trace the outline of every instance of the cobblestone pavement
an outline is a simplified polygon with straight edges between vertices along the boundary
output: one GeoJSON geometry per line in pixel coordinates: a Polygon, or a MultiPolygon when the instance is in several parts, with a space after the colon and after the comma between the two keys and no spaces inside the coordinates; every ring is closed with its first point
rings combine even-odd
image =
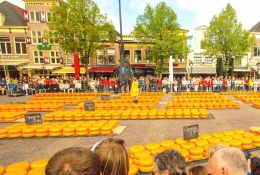
{"type": "MultiPolygon", "coordinates": [[[[174,119],[142,120],[121,120],[119,125],[124,125],[128,127],[118,137],[123,138],[126,142],[128,147],[135,144],[145,144],[152,141],[158,142],[164,139],[173,139],[184,136],[182,134],[183,126],[195,124],[199,124],[199,134],[232,129],[247,129],[251,126],[260,126],[260,110],[252,107],[248,104],[244,104],[240,104],[240,109],[222,110],[209,110],[209,113],[213,114],[215,119],[174,119]]],[[[24,139],[0,140],[0,165],[6,165],[13,162],[20,161],[31,161],[43,158],[48,158],[59,150],[73,146],[91,147],[96,142],[105,138],[105,136],[97,136],[93,137],[60,138],[46,138],[24,139]]],[[[23,101],[32,97],[6,97],[0,96],[0,103],[3,103],[15,101],[23,101]]],[[[165,102],[171,98],[167,97],[162,98],[162,104],[160,108],[163,108],[165,102]]],[[[8,124],[0,124],[0,128],[6,125],[8,124]]]]}

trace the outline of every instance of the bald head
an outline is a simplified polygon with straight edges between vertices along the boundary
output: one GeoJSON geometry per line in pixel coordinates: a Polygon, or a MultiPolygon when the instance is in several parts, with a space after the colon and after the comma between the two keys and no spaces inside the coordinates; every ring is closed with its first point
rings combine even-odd
{"type": "Polygon", "coordinates": [[[214,175],[246,175],[248,171],[247,165],[247,161],[245,157],[243,152],[237,148],[231,147],[227,147],[229,148],[223,148],[215,152],[213,156],[212,156],[210,160],[210,164],[211,174],[214,175]]]}

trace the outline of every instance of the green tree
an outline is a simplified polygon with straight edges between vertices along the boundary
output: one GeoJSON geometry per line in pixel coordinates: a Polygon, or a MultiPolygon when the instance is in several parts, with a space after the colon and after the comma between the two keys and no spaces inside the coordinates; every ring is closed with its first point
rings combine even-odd
{"type": "Polygon", "coordinates": [[[67,53],[72,53],[76,51],[81,54],[81,62],[85,65],[86,71],[86,75],[88,75],[88,65],[90,62],[97,49],[101,49],[105,42],[110,42],[115,40],[116,32],[115,34],[114,26],[108,21],[106,16],[101,14],[99,9],[97,5],[91,0],[68,0],[65,2],[63,2],[58,5],[52,7],[51,11],[52,15],[52,19],[48,24],[50,31],[49,33],[53,35],[54,33],[62,49],[67,53]]]}
{"type": "Polygon", "coordinates": [[[217,59],[216,63],[217,73],[219,75],[223,75],[223,70],[225,75],[229,75],[233,76],[234,62],[240,62],[245,55],[253,46],[255,42],[255,38],[252,36],[250,36],[250,32],[242,29],[242,24],[237,21],[236,12],[230,4],[227,4],[226,8],[222,10],[220,14],[213,17],[211,21],[208,29],[205,34],[205,38],[202,41],[202,46],[205,50],[205,54],[213,56],[217,59]]]}
{"type": "Polygon", "coordinates": [[[135,37],[140,41],[146,45],[151,52],[151,56],[156,64],[156,70],[159,75],[161,75],[166,66],[166,62],[167,63],[170,56],[171,55],[176,58],[182,58],[186,56],[188,51],[187,44],[187,38],[186,31],[180,29],[180,27],[177,21],[177,16],[175,12],[171,8],[167,6],[165,2],[160,2],[154,9],[151,5],[147,4],[143,14],[137,17],[136,25],[133,33],[135,37]]]}

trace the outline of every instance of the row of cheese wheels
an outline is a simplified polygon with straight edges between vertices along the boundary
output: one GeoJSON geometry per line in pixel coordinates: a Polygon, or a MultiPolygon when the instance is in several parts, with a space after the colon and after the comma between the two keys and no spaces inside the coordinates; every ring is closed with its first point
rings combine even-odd
{"type": "Polygon", "coordinates": [[[25,111],[53,111],[58,110],[63,108],[65,106],[62,104],[47,103],[45,104],[4,104],[0,105],[0,111],[4,112],[8,112],[25,111]]]}
{"type": "Polygon", "coordinates": [[[18,111],[16,112],[0,112],[0,122],[9,122],[14,121],[23,117],[25,117],[23,116],[27,113],[23,111],[18,111]]]}
{"type": "Polygon", "coordinates": [[[79,101],[78,100],[82,101],[90,99],[92,100],[98,98],[95,96],[68,96],[64,97],[54,96],[43,96],[39,97],[35,96],[30,100],[66,100],[70,101],[71,100],[75,100],[79,101]]]}
{"type": "Polygon", "coordinates": [[[235,98],[240,100],[241,101],[245,103],[260,102],[260,95],[258,96],[254,96],[248,95],[250,96],[235,96],[235,98]]]}
{"type": "Polygon", "coordinates": [[[39,159],[41,160],[36,160],[31,163],[25,162],[18,162],[10,164],[6,167],[0,166],[0,175],[45,175],[45,168],[48,162],[48,159],[39,159]]]}
{"type": "MultiPolygon", "coordinates": [[[[181,92],[181,95],[213,95],[216,93],[210,92],[212,91],[206,92],[199,92],[195,91],[197,92],[181,92]]],[[[172,94],[175,95],[177,94],[172,94]]]]}
{"type": "Polygon", "coordinates": [[[145,172],[150,172],[154,170],[153,163],[153,157],[157,154],[167,149],[173,149],[179,151],[184,157],[186,161],[195,161],[203,159],[208,157],[208,152],[210,145],[221,144],[228,146],[237,147],[241,149],[251,149],[255,147],[260,147],[260,136],[255,133],[250,132],[246,132],[242,130],[230,130],[222,132],[216,132],[209,134],[204,134],[200,135],[197,139],[193,139],[186,141],[181,138],[178,138],[174,140],[164,140],[159,143],[153,142],[149,143],[145,145],[134,145],[130,147],[128,152],[130,161],[130,170],[129,175],[135,175],[138,171],[145,172]]]}
{"type": "Polygon", "coordinates": [[[57,97],[62,96],[66,97],[77,96],[81,97],[79,96],[87,96],[91,97],[94,96],[107,95],[111,95],[111,93],[107,92],[85,92],[69,93],[64,93],[61,92],[57,93],[39,93],[34,95],[37,97],[57,97]]]}
{"type": "Polygon", "coordinates": [[[42,124],[29,126],[23,123],[19,123],[7,126],[8,127],[2,128],[0,130],[0,138],[14,138],[21,137],[25,138],[34,137],[44,137],[53,136],[51,137],[58,136],[77,136],[98,135],[108,135],[113,133],[113,129],[117,127],[118,125],[118,121],[112,120],[110,121],[91,121],[85,122],[81,121],[73,122],[46,122],[42,124]]]}
{"type": "Polygon", "coordinates": [[[253,95],[256,94],[260,94],[260,92],[248,91],[231,91],[227,92],[220,92],[221,95],[248,95],[246,94],[251,95],[249,94],[253,95]]]}
{"type": "Polygon", "coordinates": [[[44,104],[48,103],[57,104],[61,104],[66,105],[64,104],[69,105],[76,105],[82,102],[83,101],[85,100],[31,100],[26,102],[28,104],[34,104],[32,105],[38,104],[44,104]]]}
{"type": "MultiPolygon", "coordinates": [[[[139,96],[164,96],[165,94],[165,92],[141,92],[140,91],[139,96]]],[[[131,94],[129,93],[121,93],[121,96],[131,96],[131,94]]]]}
{"type": "Polygon", "coordinates": [[[253,102],[253,107],[260,109],[260,101],[258,102],[253,102]]]}
{"type": "Polygon", "coordinates": [[[182,108],[196,108],[219,109],[235,109],[239,108],[239,104],[231,101],[225,101],[227,102],[222,101],[224,102],[171,102],[167,104],[167,108],[169,109],[182,108]]]}
{"type": "Polygon", "coordinates": [[[188,96],[177,96],[179,97],[174,97],[173,100],[173,102],[220,102],[233,101],[230,99],[226,98],[223,96],[215,96],[195,97],[197,98],[190,96],[192,97],[188,96]]]}
{"type": "MultiPolygon", "coordinates": [[[[133,102],[133,98],[131,97],[127,98],[120,98],[116,99],[104,100],[96,99],[98,100],[94,100],[92,101],[96,104],[103,103],[101,104],[108,103],[113,103],[117,104],[120,103],[118,104],[123,103],[131,103],[133,102]]],[[[155,97],[157,98],[152,97],[148,98],[139,97],[138,99],[139,103],[145,103],[143,102],[148,103],[146,102],[151,103],[151,102],[155,103],[160,101],[160,98],[155,97]]]]}
{"type": "MultiPolygon", "coordinates": [[[[118,109],[122,110],[131,109],[154,109],[155,107],[156,102],[147,102],[133,103],[133,99],[131,102],[127,102],[113,103],[114,102],[108,103],[99,103],[95,104],[95,109],[98,110],[105,110],[118,109]]],[[[75,109],[84,110],[84,104],[82,103],[75,107],[75,109]]]]}
{"type": "Polygon", "coordinates": [[[90,119],[99,120],[120,119],[160,119],[187,118],[208,118],[208,113],[206,109],[157,109],[154,109],[150,110],[112,110],[90,111],[81,111],[77,110],[65,111],[56,111],[51,113],[45,114],[45,119],[46,121],[57,120],[92,120],[90,119]]]}

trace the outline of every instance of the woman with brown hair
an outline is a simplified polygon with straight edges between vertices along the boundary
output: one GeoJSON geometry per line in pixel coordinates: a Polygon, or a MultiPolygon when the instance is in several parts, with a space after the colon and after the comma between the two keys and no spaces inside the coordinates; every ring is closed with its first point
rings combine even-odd
{"type": "Polygon", "coordinates": [[[93,151],[98,155],[101,162],[101,171],[102,175],[128,175],[129,167],[129,160],[126,148],[125,149],[125,144],[124,140],[120,139],[108,138],[94,145],[91,149],[93,151]]]}

